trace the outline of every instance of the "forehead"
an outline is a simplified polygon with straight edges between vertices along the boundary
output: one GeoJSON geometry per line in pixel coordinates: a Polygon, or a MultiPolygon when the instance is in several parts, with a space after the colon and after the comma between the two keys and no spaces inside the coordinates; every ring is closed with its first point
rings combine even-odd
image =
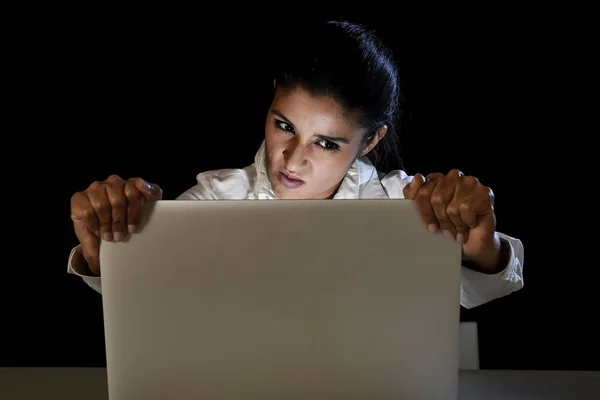
{"type": "Polygon", "coordinates": [[[315,96],[304,90],[299,88],[286,90],[278,88],[275,94],[272,106],[272,109],[280,112],[298,128],[304,127],[309,128],[323,127],[330,131],[348,134],[361,129],[352,115],[344,109],[337,101],[330,97],[326,96],[315,96]]]}

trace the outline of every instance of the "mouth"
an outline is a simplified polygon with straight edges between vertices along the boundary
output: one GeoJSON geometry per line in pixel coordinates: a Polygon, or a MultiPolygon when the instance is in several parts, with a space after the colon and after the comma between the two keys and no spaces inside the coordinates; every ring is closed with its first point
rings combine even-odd
{"type": "Polygon", "coordinates": [[[305,183],[303,180],[298,177],[291,175],[285,171],[279,171],[278,173],[278,177],[279,181],[282,185],[288,189],[295,189],[300,187],[304,185],[305,183]]]}

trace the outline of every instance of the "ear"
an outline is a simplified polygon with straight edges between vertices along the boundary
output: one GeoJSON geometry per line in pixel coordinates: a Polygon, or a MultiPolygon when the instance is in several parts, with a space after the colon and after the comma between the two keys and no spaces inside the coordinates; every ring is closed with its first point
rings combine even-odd
{"type": "Polygon", "coordinates": [[[360,155],[363,156],[369,153],[387,133],[388,129],[386,125],[384,125],[379,128],[375,134],[373,134],[371,138],[368,138],[360,155]]]}

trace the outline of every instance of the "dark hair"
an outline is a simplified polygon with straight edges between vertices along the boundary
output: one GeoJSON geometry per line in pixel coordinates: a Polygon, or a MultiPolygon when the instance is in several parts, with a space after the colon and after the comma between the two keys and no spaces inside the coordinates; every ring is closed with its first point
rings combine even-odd
{"type": "Polygon", "coordinates": [[[307,33],[301,29],[290,38],[291,42],[286,42],[286,50],[276,61],[276,85],[289,88],[300,87],[314,95],[324,95],[332,97],[346,110],[352,112],[367,131],[365,142],[371,139],[380,127],[387,125],[387,135],[366,155],[378,169],[386,172],[392,169],[401,168],[402,164],[399,152],[399,143],[396,127],[400,114],[400,92],[398,74],[390,49],[384,45],[374,33],[359,25],[341,21],[330,21],[307,33]]]}

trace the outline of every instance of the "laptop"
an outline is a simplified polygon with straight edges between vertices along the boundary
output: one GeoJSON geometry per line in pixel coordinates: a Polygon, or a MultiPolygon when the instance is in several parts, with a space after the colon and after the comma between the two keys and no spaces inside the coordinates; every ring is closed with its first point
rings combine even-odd
{"type": "Polygon", "coordinates": [[[110,400],[195,399],[346,399],[458,399],[459,340],[460,244],[427,231],[412,200],[373,199],[367,200],[164,200],[145,204],[141,231],[118,243],[102,242],[100,249],[108,388],[110,400]]]}

